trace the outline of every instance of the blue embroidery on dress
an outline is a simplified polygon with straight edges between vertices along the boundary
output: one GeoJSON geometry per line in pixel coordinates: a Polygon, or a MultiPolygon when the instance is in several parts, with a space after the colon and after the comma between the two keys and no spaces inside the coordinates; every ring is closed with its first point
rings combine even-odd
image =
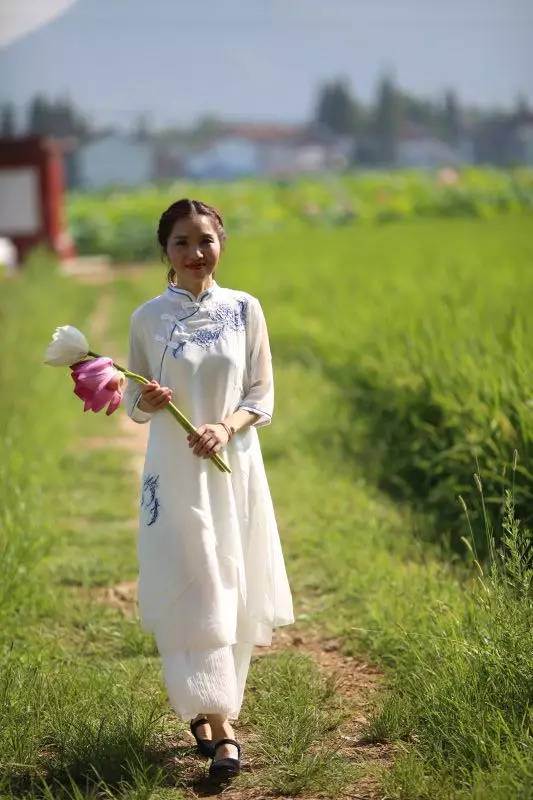
{"type": "Polygon", "coordinates": [[[208,310],[209,317],[215,321],[222,323],[224,327],[229,327],[233,330],[238,330],[245,326],[246,322],[246,314],[247,306],[246,301],[242,299],[237,299],[238,309],[226,303],[220,303],[208,310]]]}
{"type": "Polygon", "coordinates": [[[149,518],[147,522],[148,526],[152,525],[157,519],[159,515],[160,502],[156,494],[159,484],[159,475],[153,475],[147,474],[144,479],[141,500],[141,507],[144,507],[148,510],[149,518]]]}
{"type": "Polygon", "coordinates": [[[237,307],[228,303],[211,303],[207,308],[208,317],[216,324],[210,327],[199,328],[190,332],[185,340],[180,342],[170,340],[166,343],[172,349],[174,358],[178,357],[187,343],[194,344],[206,349],[217,342],[222,334],[227,330],[237,331],[245,328],[247,316],[247,299],[237,299],[237,307]]]}

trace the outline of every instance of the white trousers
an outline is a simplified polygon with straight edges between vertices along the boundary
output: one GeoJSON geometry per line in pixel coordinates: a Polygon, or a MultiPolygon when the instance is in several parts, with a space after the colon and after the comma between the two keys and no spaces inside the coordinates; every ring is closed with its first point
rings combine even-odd
{"type": "Polygon", "coordinates": [[[253,647],[251,643],[236,643],[213,649],[205,650],[180,650],[161,656],[164,679],[171,706],[177,714],[187,721],[199,714],[221,714],[230,719],[237,720],[242,703],[253,647]]]}

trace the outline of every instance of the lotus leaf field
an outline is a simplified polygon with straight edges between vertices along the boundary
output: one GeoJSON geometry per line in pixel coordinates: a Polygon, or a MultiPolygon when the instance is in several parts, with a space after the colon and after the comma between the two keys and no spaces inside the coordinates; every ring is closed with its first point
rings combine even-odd
{"type": "Polygon", "coordinates": [[[489,219],[501,214],[512,214],[533,210],[533,169],[521,168],[506,171],[472,167],[457,171],[447,168],[436,171],[363,172],[343,175],[327,174],[321,177],[290,180],[266,181],[248,179],[229,183],[194,183],[181,181],[156,188],[152,187],[131,191],[111,190],[99,193],[71,195],[68,205],[69,224],[80,253],[105,253],[117,261],[135,261],[150,260],[157,256],[154,223],[162,210],[180,197],[201,195],[203,200],[221,208],[229,234],[266,233],[289,228],[296,233],[319,227],[350,227],[365,223],[381,223],[418,218],[459,217],[489,219]]]}

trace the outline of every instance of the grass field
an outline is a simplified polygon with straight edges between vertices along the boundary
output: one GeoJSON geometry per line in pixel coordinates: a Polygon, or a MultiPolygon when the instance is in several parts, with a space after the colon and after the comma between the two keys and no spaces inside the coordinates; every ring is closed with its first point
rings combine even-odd
{"type": "MultiPolygon", "coordinates": [[[[385,671],[386,680],[365,730],[366,741],[394,744],[395,764],[386,768],[336,750],[331,743],[343,717],[342,699],[303,653],[274,652],[253,661],[241,724],[253,733],[255,770],[243,775],[239,796],[349,797],[365,776],[374,775],[382,789],[362,796],[436,800],[533,798],[531,538],[523,526],[531,524],[532,361],[530,307],[533,290],[530,220],[519,216],[469,220],[412,220],[377,228],[309,228],[295,236],[282,231],[234,236],[216,277],[219,284],[246,289],[260,298],[269,324],[276,378],[276,410],[273,425],[260,433],[300,627],[315,626],[341,641],[343,654],[369,657],[385,671]]],[[[168,706],[160,679],[157,652],[134,618],[95,600],[99,590],[135,578],[136,482],[114,442],[119,416],[82,415],[67,372],[40,365],[52,328],[68,322],[92,333],[91,346],[125,353],[128,317],[135,306],[163,290],[165,269],[161,264],[120,275],[106,285],[80,285],[38,256],[21,279],[2,283],[3,387],[0,405],[3,420],[2,547],[4,570],[1,605],[3,726],[0,731],[0,797],[66,797],[177,798],[191,796],[190,771],[164,762],[169,740],[179,727],[168,706]],[[110,436],[106,449],[88,447],[88,441],[110,436]]]]}

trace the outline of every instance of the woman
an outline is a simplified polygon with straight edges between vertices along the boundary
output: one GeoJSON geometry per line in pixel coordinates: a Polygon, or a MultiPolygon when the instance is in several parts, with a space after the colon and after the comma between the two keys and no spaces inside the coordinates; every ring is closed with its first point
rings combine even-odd
{"type": "Polygon", "coordinates": [[[201,752],[211,755],[210,776],[228,777],[240,771],[240,748],[229,720],[239,716],[253,645],[271,645],[273,628],[294,622],[292,599],[256,428],[271,422],[274,397],[272,362],[265,320],[259,300],[247,292],[221,287],[213,278],[226,239],[222,218],[214,208],[197,200],[182,199],[171,205],[161,217],[157,234],[162,254],[169,267],[166,291],[135,309],[130,320],[129,368],[151,380],[150,385],[128,384],[125,400],[129,416],[138,423],[151,422],[141,488],[139,539],[139,609],[143,628],[155,634],[170,702],[181,718],[189,720],[201,752]],[[164,407],[172,399],[198,430],[188,436],[164,407]],[[219,452],[231,469],[231,474],[219,471],[209,457],[219,452]]]}

